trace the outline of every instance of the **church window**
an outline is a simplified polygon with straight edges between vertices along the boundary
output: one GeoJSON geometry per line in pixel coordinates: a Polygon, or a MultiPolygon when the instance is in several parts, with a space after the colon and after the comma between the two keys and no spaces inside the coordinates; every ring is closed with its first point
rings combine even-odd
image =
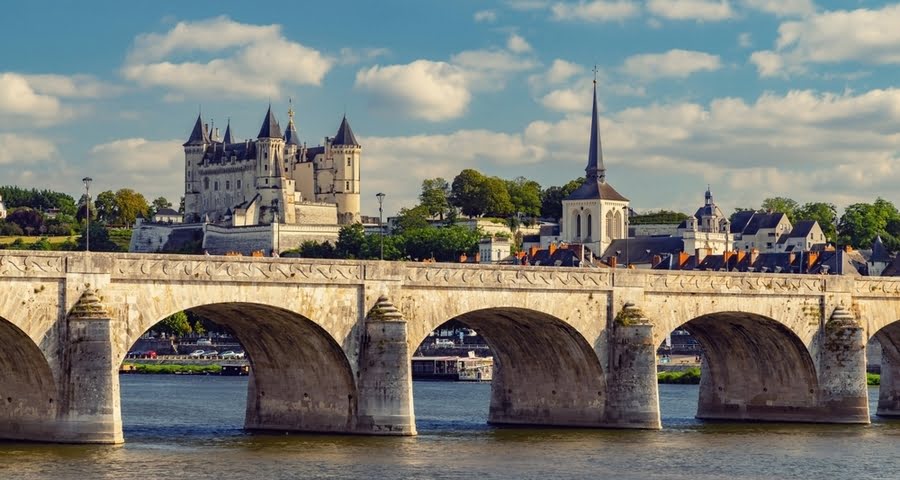
{"type": "Polygon", "coordinates": [[[592,232],[592,215],[588,213],[587,220],[587,237],[591,238],[592,232]]]}
{"type": "Polygon", "coordinates": [[[623,238],[623,222],[621,212],[616,211],[615,216],[615,238],[623,238]]]}
{"type": "Polygon", "coordinates": [[[210,178],[206,177],[204,179],[204,189],[207,190],[209,189],[209,179],[210,178]]]}
{"type": "Polygon", "coordinates": [[[230,181],[228,180],[226,180],[225,185],[225,190],[230,190],[230,181]]]}
{"type": "Polygon", "coordinates": [[[581,237],[581,233],[582,229],[581,224],[581,216],[580,214],[576,216],[576,238],[580,239],[581,237]]]}
{"type": "Polygon", "coordinates": [[[613,212],[611,210],[607,212],[606,217],[605,233],[604,234],[606,239],[613,239],[615,234],[615,220],[613,212]]]}

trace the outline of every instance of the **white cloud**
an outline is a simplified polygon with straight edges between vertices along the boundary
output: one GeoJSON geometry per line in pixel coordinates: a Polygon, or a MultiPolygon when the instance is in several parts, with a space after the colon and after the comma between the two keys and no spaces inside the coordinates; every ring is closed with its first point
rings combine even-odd
{"type": "Polygon", "coordinates": [[[726,20],[734,17],[734,13],[732,10],[728,0],[648,0],[647,7],[651,13],[668,19],[677,20],[716,21],[726,20]]]}
{"type": "Polygon", "coordinates": [[[28,77],[14,73],[0,73],[0,125],[17,125],[23,122],[32,122],[40,127],[69,119],[74,115],[74,111],[69,107],[64,106],[56,96],[39,93],[30,83],[28,77]]]}
{"type": "Polygon", "coordinates": [[[560,59],[555,59],[548,70],[541,74],[536,74],[529,77],[528,81],[532,88],[541,89],[549,86],[558,85],[567,81],[574,76],[583,72],[583,68],[580,65],[560,59]]]}
{"type": "Polygon", "coordinates": [[[744,6],[781,17],[790,16],[799,16],[808,15],[814,13],[816,9],[815,5],[812,0],[742,0],[744,6]]]}
{"type": "Polygon", "coordinates": [[[900,64],[900,29],[895,27],[900,21],[900,5],[890,5],[877,10],[866,9],[831,11],[810,15],[802,19],[784,22],[779,27],[779,35],[773,52],[763,52],[759,56],[771,58],[773,53],[781,56],[782,68],[779,72],[767,71],[769,75],[793,73],[804,70],[804,66],[810,64],[831,64],[849,62],[880,65],[887,64],[900,64]]]}
{"type": "Polygon", "coordinates": [[[640,12],[640,7],[636,2],[629,0],[580,0],[576,3],[568,2],[554,3],[551,7],[554,20],[564,21],[576,21],[597,22],[620,21],[637,16],[640,12]]]}
{"type": "Polygon", "coordinates": [[[549,0],[505,0],[505,4],[514,10],[523,11],[534,10],[538,10],[546,8],[549,4],[549,0]]]}
{"type": "Polygon", "coordinates": [[[193,22],[180,22],[166,33],[141,34],[137,37],[121,71],[124,77],[144,87],[161,87],[194,94],[265,97],[278,95],[286,85],[320,85],[324,76],[332,67],[334,60],[313,49],[287,39],[281,34],[281,25],[249,25],[236,22],[224,16],[193,22]],[[207,54],[206,58],[178,61],[173,58],[174,54],[181,56],[207,54]],[[221,56],[209,58],[212,53],[221,56]]]}
{"type": "Polygon", "coordinates": [[[100,98],[119,94],[122,89],[118,86],[103,82],[91,75],[81,74],[72,75],[44,74],[30,74],[23,76],[34,90],[42,94],[70,98],[100,98]]]}
{"type": "MultiPolygon", "coordinates": [[[[357,72],[354,87],[367,93],[373,108],[389,114],[401,114],[434,122],[456,118],[464,114],[475,91],[495,91],[503,88],[506,80],[510,75],[529,70],[537,66],[536,60],[521,56],[510,50],[491,49],[463,51],[452,56],[448,62],[420,59],[407,64],[381,66],[377,65],[357,72]]],[[[510,38],[511,47],[522,49],[524,45],[510,38]]]]}
{"type": "Polygon", "coordinates": [[[652,80],[660,78],[684,78],[696,72],[717,70],[722,67],[719,56],[701,52],[675,49],[661,54],[641,54],[628,57],[624,62],[621,70],[629,75],[646,80],[652,80]]]}
{"type": "Polygon", "coordinates": [[[497,15],[495,11],[491,10],[482,10],[476,12],[473,16],[474,21],[477,22],[492,23],[496,21],[497,15]]]}
{"type": "Polygon", "coordinates": [[[390,50],[386,48],[367,48],[357,49],[346,47],[340,49],[339,56],[339,63],[343,65],[351,65],[360,63],[360,62],[372,60],[390,54],[390,50]]]}
{"type": "Polygon", "coordinates": [[[183,140],[149,140],[142,138],[127,138],[96,145],[89,149],[87,169],[98,173],[93,175],[99,189],[113,189],[125,186],[132,188],[148,197],[148,201],[158,196],[164,196],[175,203],[183,193],[183,175],[184,155],[182,146],[183,140]]]}
{"type": "Polygon", "coordinates": [[[770,51],[758,51],[751,54],[750,60],[757,68],[758,73],[760,77],[769,77],[778,76],[782,74],[784,66],[783,58],[777,53],[770,51]]]}
{"type": "Polygon", "coordinates": [[[585,90],[577,91],[573,89],[561,89],[552,91],[541,98],[541,104],[547,109],[565,112],[582,112],[588,107],[589,103],[584,100],[586,99],[585,90]]]}
{"type": "Polygon", "coordinates": [[[748,32],[743,32],[738,35],[738,45],[743,48],[747,48],[751,47],[753,43],[752,40],[752,35],[748,32]]]}
{"type": "Polygon", "coordinates": [[[531,51],[532,49],[531,45],[521,36],[514,33],[509,36],[507,43],[507,49],[512,52],[517,53],[526,53],[531,51]]]}
{"type": "Polygon", "coordinates": [[[432,121],[439,121],[457,117],[463,114],[471,98],[467,83],[465,71],[459,67],[443,62],[436,62],[425,60],[418,60],[405,65],[374,66],[357,72],[355,86],[370,93],[373,108],[385,110],[403,111],[414,117],[432,121]]]}
{"type": "Polygon", "coordinates": [[[25,165],[33,164],[38,161],[51,160],[59,155],[57,148],[53,143],[43,138],[28,135],[0,133],[0,165],[7,166],[7,165],[20,168],[25,165]]]}

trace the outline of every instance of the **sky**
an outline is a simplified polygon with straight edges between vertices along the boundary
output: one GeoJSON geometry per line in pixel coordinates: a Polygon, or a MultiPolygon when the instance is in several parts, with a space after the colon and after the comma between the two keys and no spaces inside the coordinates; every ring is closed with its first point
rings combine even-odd
{"type": "Polygon", "coordinates": [[[758,206],[765,197],[788,196],[800,202],[827,201],[842,207],[882,197],[897,203],[900,180],[900,3],[859,0],[502,0],[279,2],[275,9],[244,1],[136,2],[14,2],[4,5],[4,28],[0,30],[0,183],[81,193],[83,176],[93,177],[92,192],[132,187],[150,200],[163,195],[176,204],[183,191],[183,147],[198,113],[222,131],[229,120],[238,139],[255,138],[269,102],[284,127],[291,99],[300,138],[313,146],[334,135],[345,113],[362,147],[362,214],[377,215],[376,192],[385,192],[385,214],[415,205],[422,180],[440,176],[450,180],[465,167],[509,179],[524,175],[547,188],[584,175],[590,134],[591,86],[596,66],[601,133],[608,180],[639,211],[665,208],[691,212],[701,204],[708,184],[722,209],[758,206]]]}

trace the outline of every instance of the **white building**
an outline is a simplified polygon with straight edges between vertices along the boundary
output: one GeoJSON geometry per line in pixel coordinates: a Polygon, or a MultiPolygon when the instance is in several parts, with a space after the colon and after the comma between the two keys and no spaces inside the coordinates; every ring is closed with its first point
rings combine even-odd
{"type": "Polygon", "coordinates": [[[2,196],[0,196],[0,219],[4,219],[7,215],[7,211],[4,203],[2,199],[2,196]]]}
{"type": "Polygon", "coordinates": [[[511,254],[511,245],[509,240],[505,238],[496,238],[492,236],[481,239],[479,242],[480,263],[496,263],[508,259],[511,254]]]}
{"type": "Polygon", "coordinates": [[[155,213],[152,218],[152,221],[156,223],[170,223],[174,224],[177,223],[179,224],[183,222],[183,216],[175,210],[171,208],[163,208],[156,212],[155,213]]]}
{"type": "Polygon", "coordinates": [[[730,223],[722,211],[714,202],[709,187],[705,194],[705,201],[704,206],[700,207],[695,214],[680,225],[677,232],[682,236],[684,252],[693,252],[702,251],[706,254],[720,254],[732,250],[733,246],[730,231],[730,223]]]}
{"type": "Polygon", "coordinates": [[[614,239],[627,238],[627,219],[629,200],[617,192],[606,180],[606,171],[603,161],[601,138],[599,130],[595,79],[594,84],[592,119],[588,163],[586,169],[586,177],[583,184],[562,201],[561,236],[564,242],[585,245],[597,256],[603,253],[614,239]]]}

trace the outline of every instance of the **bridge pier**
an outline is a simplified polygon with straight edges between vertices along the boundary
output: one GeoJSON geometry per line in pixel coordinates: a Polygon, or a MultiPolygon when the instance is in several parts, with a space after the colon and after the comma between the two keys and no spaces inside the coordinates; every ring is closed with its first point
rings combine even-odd
{"type": "Polygon", "coordinates": [[[356,429],[358,433],[378,435],[416,435],[412,388],[411,359],[407,335],[407,324],[402,315],[385,296],[381,296],[365,319],[365,333],[359,357],[358,390],[359,399],[356,429]]]}
{"type": "Polygon", "coordinates": [[[885,417],[900,417],[900,322],[886,326],[875,335],[882,347],[882,355],[880,369],[879,399],[876,414],[885,417]]]}
{"type": "Polygon", "coordinates": [[[821,351],[819,374],[821,421],[832,423],[870,423],[866,374],[866,357],[865,353],[866,337],[863,329],[850,312],[842,307],[838,307],[834,311],[830,319],[825,325],[824,340],[821,351]]]}
{"type": "Polygon", "coordinates": [[[634,304],[626,303],[614,320],[610,354],[610,373],[607,385],[609,394],[604,427],[661,429],[658,394],[656,356],[656,348],[653,337],[652,324],[634,304]]]}
{"type": "Polygon", "coordinates": [[[94,291],[88,287],[67,317],[67,329],[68,337],[62,364],[61,397],[55,432],[49,440],[61,442],[114,444],[123,443],[118,369],[113,352],[113,321],[94,291]]]}

